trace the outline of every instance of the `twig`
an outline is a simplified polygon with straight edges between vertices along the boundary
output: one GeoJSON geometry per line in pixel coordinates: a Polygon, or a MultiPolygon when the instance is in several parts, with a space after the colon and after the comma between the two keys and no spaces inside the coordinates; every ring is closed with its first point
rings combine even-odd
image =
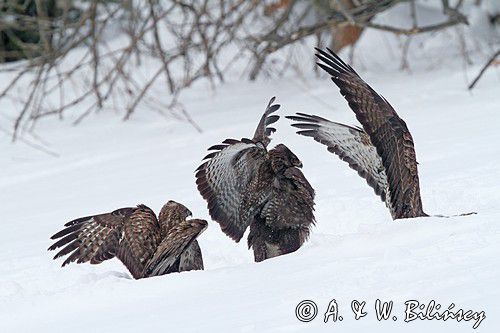
{"type": "Polygon", "coordinates": [[[476,84],[482,76],[487,69],[494,61],[500,54],[500,49],[494,54],[493,55],[483,67],[480,71],[476,78],[473,81],[468,87],[469,90],[473,89],[476,84]]]}
{"type": "MultiPolygon", "coordinates": [[[[30,141],[24,137],[20,137],[18,138],[20,142],[24,143],[30,147],[49,155],[55,157],[60,157],[60,154],[57,153],[46,148],[42,145],[40,145],[30,141]]],[[[6,133],[7,135],[12,137],[14,134],[0,127],[0,131],[6,133]]]]}

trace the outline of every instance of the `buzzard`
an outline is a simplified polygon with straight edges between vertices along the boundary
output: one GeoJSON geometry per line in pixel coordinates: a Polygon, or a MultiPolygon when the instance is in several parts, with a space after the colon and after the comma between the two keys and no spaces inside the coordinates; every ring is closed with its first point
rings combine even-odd
{"type": "Polygon", "coordinates": [[[350,66],[345,63],[332,51],[328,49],[329,53],[316,48],[319,66],[331,75],[332,81],[340,88],[340,92],[345,98],[361,124],[362,128],[353,127],[329,121],[321,117],[299,113],[295,116],[286,117],[297,122],[291,125],[302,130],[296,133],[312,137],[317,141],[327,146],[329,151],[337,155],[359,174],[385,203],[394,219],[428,216],[423,210],[420,193],[416,156],[412,137],[406,125],[386,99],[373,90],[350,66]]]}
{"type": "Polygon", "coordinates": [[[62,249],[55,255],[54,259],[70,254],[63,263],[63,267],[72,262],[98,264],[116,256],[127,268],[135,279],[161,275],[176,272],[195,270],[203,270],[203,261],[201,251],[196,238],[207,228],[207,222],[199,219],[186,219],[193,214],[185,206],[174,201],[168,201],[161,209],[158,219],[153,211],[145,205],[134,207],[121,208],[109,213],[79,218],[65,224],[65,228],[52,236],[53,240],[58,239],[48,250],[62,249]]]}
{"type": "Polygon", "coordinates": [[[311,226],[314,225],[314,191],[300,170],[302,163],[285,145],[280,144],[268,151],[267,147],[270,142],[270,136],[276,129],[268,126],[280,119],[275,113],[280,107],[272,97],[259,123],[252,139],[244,138],[240,140],[227,139],[221,144],[210,147],[210,152],[196,171],[196,181],[199,192],[207,202],[210,215],[220,226],[223,232],[238,243],[249,226],[248,247],[253,249],[256,262],[296,251],[308,238],[311,226]]]}

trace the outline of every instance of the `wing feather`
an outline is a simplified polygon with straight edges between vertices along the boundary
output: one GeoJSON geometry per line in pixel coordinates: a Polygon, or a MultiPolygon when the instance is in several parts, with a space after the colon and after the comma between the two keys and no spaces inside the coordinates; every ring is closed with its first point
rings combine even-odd
{"type": "MultiPolygon", "coordinates": [[[[223,232],[234,240],[238,242],[251,222],[252,215],[248,218],[244,217],[243,207],[242,205],[248,195],[247,186],[256,175],[260,166],[265,160],[266,149],[261,145],[251,142],[243,143],[245,142],[234,140],[225,140],[226,146],[218,145],[219,150],[198,168],[196,174],[196,181],[197,187],[200,193],[207,202],[210,215],[215,221],[219,223],[223,232]]],[[[252,209],[257,209],[257,207],[252,207],[252,209]]]]}
{"type": "Polygon", "coordinates": [[[97,264],[116,256],[127,268],[136,279],[140,278],[145,265],[153,255],[159,242],[160,228],[155,214],[151,209],[143,205],[133,208],[122,208],[109,213],[80,218],[69,222],[65,224],[66,228],[53,235],[51,239],[58,239],[54,244],[50,246],[48,250],[62,249],[55,255],[54,259],[64,256],[69,255],[62,264],[62,267],[72,262],[97,264]]]}
{"type": "Polygon", "coordinates": [[[280,104],[273,104],[275,100],[275,97],[272,97],[268,104],[268,105],[263,115],[260,120],[256,130],[254,134],[253,141],[262,143],[266,148],[271,140],[269,136],[277,130],[274,128],[268,126],[279,120],[279,116],[271,114],[275,112],[280,108],[280,104]]]}
{"type": "Polygon", "coordinates": [[[365,82],[359,76],[350,66],[346,64],[332,51],[328,49],[329,53],[316,48],[318,53],[316,55],[320,61],[319,66],[331,75],[332,81],[339,87],[342,94],[360,122],[364,130],[369,136],[371,141],[376,148],[378,154],[381,158],[387,177],[389,197],[392,204],[391,213],[394,219],[421,216],[426,216],[422,208],[416,157],[413,140],[405,122],[399,117],[387,100],[377,93],[365,82]]]}
{"type": "Polygon", "coordinates": [[[204,158],[204,162],[196,170],[196,181],[199,192],[207,202],[210,215],[215,221],[219,223],[223,232],[237,242],[241,239],[245,231],[251,223],[269,194],[270,190],[263,187],[249,189],[256,184],[256,178],[260,169],[265,162],[267,152],[266,148],[270,141],[270,136],[276,129],[270,126],[278,120],[279,116],[272,114],[280,108],[280,104],[274,104],[275,96],[269,102],[265,111],[260,120],[252,140],[245,138],[240,140],[230,139],[224,140],[222,144],[214,145],[209,148],[210,153],[204,158]]]}
{"type": "Polygon", "coordinates": [[[300,129],[297,133],[301,135],[313,137],[315,141],[327,146],[328,151],[337,155],[340,159],[344,161],[362,177],[365,179],[369,186],[373,188],[376,194],[381,197],[382,201],[386,201],[387,177],[384,170],[381,159],[366,133],[361,129],[334,122],[329,121],[323,118],[316,116],[297,113],[297,116],[287,116],[287,118],[297,122],[291,125],[300,129]]]}
{"type": "Polygon", "coordinates": [[[185,271],[196,270],[204,270],[203,259],[201,249],[197,240],[194,240],[185,250],[180,256],[179,267],[179,272],[185,271]]]}
{"type": "Polygon", "coordinates": [[[120,242],[118,250],[116,255],[127,268],[135,279],[142,278],[144,268],[155,252],[160,242],[160,227],[155,213],[148,207],[143,205],[139,205],[130,216],[124,225],[123,238],[120,242]]]}
{"type": "Polygon", "coordinates": [[[170,229],[168,234],[162,241],[157,248],[153,256],[144,267],[143,276],[148,277],[153,276],[157,276],[173,272],[179,270],[180,257],[191,245],[196,239],[206,228],[208,224],[207,222],[203,220],[194,219],[192,220],[183,221],[175,225],[170,229]]]}
{"type": "Polygon", "coordinates": [[[115,239],[119,239],[122,232],[124,222],[129,215],[133,212],[134,208],[122,208],[109,213],[79,218],[65,224],[66,228],[53,235],[50,239],[59,239],[47,249],[54,250],[58,248],[62,248],[54,257],[54,259],[70,254],[68,258],[63,262],[62,267],[76,260],[79,263],[90,261],[97,263],[112,257],[108,256],[103,256],[102,252],[105,247],[107,252],[112,252],[116,250],[116,246],[115,239]]]}

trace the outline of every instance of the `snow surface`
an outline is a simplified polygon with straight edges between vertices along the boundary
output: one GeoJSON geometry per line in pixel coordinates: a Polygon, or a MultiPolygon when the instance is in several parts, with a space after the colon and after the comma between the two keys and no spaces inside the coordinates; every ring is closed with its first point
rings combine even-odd
{"type": "MultiPolygon", "coordinates": [[[[490,69],[472,92],[466,90],[466,77],[470,80],[480,69],[481,62],[463,70],[460,59],[430,68],[428,62],[412,60],[412,74],[397,71],[398,59],[386,45],[384,52],[376,49],[376,42],[385,35],[368,33],[364,37],[355,63],[364,79],[388,99],[408,125],[415,140],[424,208],[427,213],[448,215],[476,211],[478,215],[448,218],[434,217],[392,221],[389,212],[360,177],[345,164],[313,140],[296,135],[286,119],[280,119],[271,144],[285,143],[303,160],[304,173],[316,190],[316,224],[308,241],[298,252],[256,264],[244,241],[238,244],[231,241],[209,217],[205,202],[195,189],[194,172],[209,146],[228,138],[251,136],[269,98],[275,94],[282,105],[281,116],[302,112],[316,114],[335,121],[357,124],[351,111],[329,79],[308,76],[304,79],[293,77],[252,83],[241,81],[225,84],[215,92],[200,85],[186,93],[184,101],[193,118],[204,130],[200,134],[188,123],[169,120],[153,113],[139,112],[130,121],[122,123],[111,112],[102,112],[90,117],[78,127],[53,119],[40,123],[37,133],[60,157],[51,156],[20,143],[12,144],[7,134],[0,132],[0,332],[126,332],[154,330],[162,332],[195,331],[277,332],[284,331],[326,331],[471,332],[473,322],[423,321],[404,322],[404,301],[414,299],[426,303],[433,299],[445,308],[452,303],[465,310],[485,311],[486,318],[476,331],[498,333],[500,326],[500,144],[500,83],[498,69],[490,69]],[[115,258],[100,265],[71,265],[62,269],[46,249],[52,243],[48,238],[72,218],[142,203],[158,211],[169,198],[184,203],[197,217],[209,220],[209,227],[199,239],[205,262],[206,271],[188,272],[135,281],[115,258]],[[295,305],[305,299],[314,300],[320,309],[317,318],[307,324],[295,318],[295,305]],[[395,301],[393,313],[399,319],[377,322],[374,312],[375,299],[395,301]],[[323,315],[332,298],[338,302],[343,321],[323,323],[323,315]],[[367,302],[367,317],[355,321],[349,306],[354,299],[367,302]]],[[[442,47],[427,43],[417,47],[440,52],[442,47]]]]}

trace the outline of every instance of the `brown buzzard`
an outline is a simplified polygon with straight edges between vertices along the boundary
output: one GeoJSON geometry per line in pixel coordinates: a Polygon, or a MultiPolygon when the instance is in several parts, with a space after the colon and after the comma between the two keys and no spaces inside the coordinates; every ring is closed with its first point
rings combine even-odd
{"type": "Polygon", "coordinates": [[[249,226],[248,247],[253,248],[255,261],[259,262],[269,258],[296,251],[308,238],[311,226],[314,222],[313,208],[314,204],[314,191],[300,170],[302,163],[285,145],[280,144],[268,151],[267,147],[270,141],[270,135],[276,130],[269,126],[278,120],[279,116],[273,114],[281,107],[272,98],[256,129],[253,139],[244,138],[240,140],[226,139],[222,144],[209,147],[210,152],[204,159],[204,163],[197,169],[196,178],[198,189],[203,197],[208,203],[209,212],[212,218],[219,223],[223,232],[238,243],[249,226]]]}
{"type": "Polygon", "coordinates": [[[286,117],[298,122],[292,125],[300,129],[297,133],[303,135],[312,137],[317,141],[327,146],[329,151],[337,155],[343,160],[347,162],[352,169],[356,170],[385,202],[391,213],[393,219],[408,218],[423,216],[428,216],[423,210],[421,201],[416,156],[412,137],[405,123],[397,114],[387,100],[371,88],[350,66],[345,63],[332,51],[328,49],[329,53],[316,48],[319,60],[318,65],[330,75],[333,82],[340,88],[340,92],[347,101],[363,128],[356,128],[326,120],[317,116],[303,114],[299,113],[295,116],[286,117]]]}
{"type": "Polygon", "coordinates": [[[72,262],[98,264],[116,256],[127,268],[135,279],[161,275],[176,272],[203,269],[203,261],[201,251],[196,238],[207,228],[207,221],[196,219],[186,219],[193,214],[184,206],[174,201],[170,201],[162,207],[158,219],[153,211],[145,205],[118,209],[110,213],[84,217],[66,223],[64,229],[53,235],[51,239],[60,239],[47,250],[62,249],[55,255],[54,259],[70,254],[61,266],[64,266],[72,262]]]}

